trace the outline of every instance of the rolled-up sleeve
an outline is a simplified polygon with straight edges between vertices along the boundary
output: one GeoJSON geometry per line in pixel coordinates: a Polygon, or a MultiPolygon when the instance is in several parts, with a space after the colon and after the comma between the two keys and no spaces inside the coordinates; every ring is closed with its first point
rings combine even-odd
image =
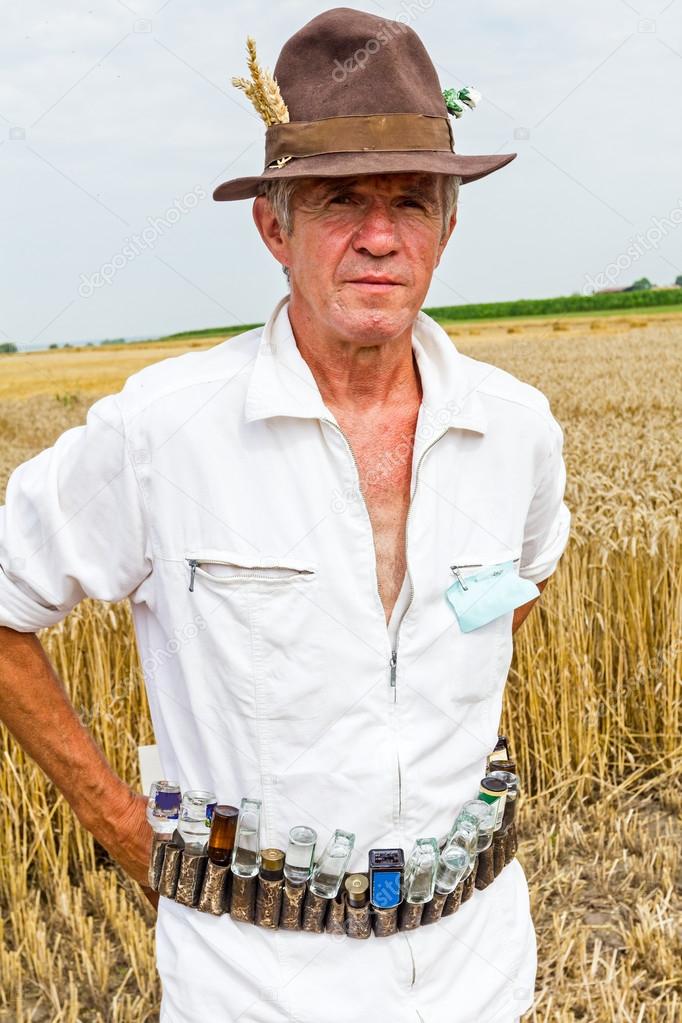
{"type": "Polygon", "coordinates": [[[85,425],[64,431],[55,444],[17,467],[9,478],[4,506],[0,508],[0,624],[20,632],[33,632],[62,620],[85,596],[112,602],[130,595],[151,572],[152,566],[142,498],[128,448],[123,419],[116,395],[109,395],[90,406],[85,425]]]}
{"type": "Polygon", "coordinates": [[[566,468],[563,456],[563,432],[558,422],[551,416],[550,425],[550,450],[529,508],[524,530],[524,537],[519,572],[521,576],[536,583],[545,579],[553,573],[568,543],[571,521],[571,513],[564,501],[566,478],[566,468]]]}

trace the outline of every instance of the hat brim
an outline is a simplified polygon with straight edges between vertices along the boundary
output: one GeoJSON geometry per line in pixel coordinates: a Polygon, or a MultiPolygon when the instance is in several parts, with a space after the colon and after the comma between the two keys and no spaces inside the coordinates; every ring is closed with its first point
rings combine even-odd
{"type": "Polygon", "coordinates": [[[334,177],[353,175],[419,171],[462,176],[462,185],[479,179],[503,167],[516,157],[517,153],[482,155],[463,155],[441,151],[389,151],[334,153],[296,158],[279,168],[268,169],[258,176],[236,178],[220,183],[213,192],[213,199],[217,201],[227,201],[256,197],[260,184],[275,179],[315,176],[334,177]]]}

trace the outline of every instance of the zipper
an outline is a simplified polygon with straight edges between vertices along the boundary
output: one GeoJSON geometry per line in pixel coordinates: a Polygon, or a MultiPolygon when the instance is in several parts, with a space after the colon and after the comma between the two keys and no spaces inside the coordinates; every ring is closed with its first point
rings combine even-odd
{"type": "MultiPolygon", "coordinates": [[[[468,590],[468,589],[461,575],[460,569],[479,567],[483,567],[483,563],[477,563],[473,564],[469,564],[451,565],[450,567],[457,580],[460,584],[463,590],[468,590]]],[[[520,557],[516,557],[511,561],[516,562],[520,560],[520,557]]]]}
{"type": "MultiPolygon", "coordinates": [[[[282,578],[290,578],[290,576],[283,577],[271,576],[267,576],[259,572],[245,572],[227,576],[215,576],[214,578],[221,580],[267,579],[271,581],[277,581],[282,578]]],[[[190,568],[190,576],[189,591],[194,592],[195,576],[197,567],[203,563],[200,559],[192,558],[186,558],[190,568]]],[[[288,568],[293,576],[303,575],[312,573],[312,569],[290,569],[290,566],[280,565],[269,565],[266,569],[288,568]]],[[[204,559],[211,563],[227,565],[235,564],[234,562],[222,560],[216,558],[204,559]]]]}
{"type": "Polygon", "coordinates": [[[405,538],[405,560],[408,579],[410,586],[410,600],[399,622],[396,632],[396,645],[392,655],[392,684],[395,702],[397,698],[396,674],[397,670],[397,655],[400,637],[400,629],[404,618],[411,608],[414,597],[414,588],[409,570],[407,555],[410,517],[416,498],[418,488],[420,468],[427,453],[448,431],[443,431],[426,447],[420,456],[415,473],[415,485],[414,492],[411,498],[406,519],[405,538]]]}
{"type": "MultiPolygon", "coordinates": [[[[447,431],[442,431],[424,450],[420,456],[415,474],[415,485],[414,492],[411,498],[406,519],[405,538],[405,557],[406,571],[410,587],[410,600],[399,622],[396,632],[396,646],[391,651],[389,666],[390,689],[393,693],[393,703],[397,703],[397,655],[402,621],[412,605],[414,597],[414,589],[409,569],[407,556],[408,544],[408,533],[410,516],[417,492],[421,465],[427,452],[444,436],[447,431]]],[[[341,428],[331,420],[326,418],[321,420],[336,429],[343,439],[350,454],[356,473],[357,485],[370,528],[374,552],[375,576],[376,574],[376,547],[369,513],[361,491],[359,468],[351,446],[341,428]]],[[[402,811],[402,784],[400,758],[396,743],[396,761],[398,777],[398,816],[402,811]]],[[[378,576],[376,580],[378,593],[378,576]]]]}
{"type": "MultiPolygon", "coordinates": [[[[397,677],[398,671],[398,649],[400,642],[400,629],[404,619],[414,602],[414,587],[407,559],[407,544],[409,532],[410,518],[419,485],[419,470],[427,452],[447,434],[445,430],[421,452],[414,477],[414,489],[407,512],[407,517],[405,523],[405,566],[410,587],[410,602],[405,610],[396,630],[396,649],[391,651],[391,658],[389,662],[391,686],[393,693],[393,702],[397,703],[398,695],[397,677]]],[[[334,422],[330,419],[321,419],[343,437],[355,466],[356,477],[358,482],[358,488],[367,519],[374,549],[374,570],[376,574],[376,545],[374,541],[374,533],[367,508],[367,503],[362,495],[360,484],[360,469],[352,448],[344,431],[334,422]]],[[[378,577],[376,583],[376,589],[378,593],[378,577]]]]}
{"type": "Polygon", "coordinates": [[[402,790],[401,767],[399,757],[397,753],[398,780],[398,794],[399,798],[398,803],[398,816],[400,817],[402,810],[402,790]]]}

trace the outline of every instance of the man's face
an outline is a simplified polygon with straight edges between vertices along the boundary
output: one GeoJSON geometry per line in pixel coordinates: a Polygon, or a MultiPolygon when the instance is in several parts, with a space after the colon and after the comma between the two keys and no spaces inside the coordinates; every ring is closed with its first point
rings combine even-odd
{"type": "Polygon", "coordinates": [[[292,201],[293,235],[281,235],[281,247],[274,251],[289,268],[293,303],[331,336],[347,341],[379,341],[400,335],[411,325],[425,298],[433,273],[456,221],[454,213],[443,234],[443,200],[441,183],[437,174],[399,173],[345,178],[312,178],[303,180],[292,201]]]}

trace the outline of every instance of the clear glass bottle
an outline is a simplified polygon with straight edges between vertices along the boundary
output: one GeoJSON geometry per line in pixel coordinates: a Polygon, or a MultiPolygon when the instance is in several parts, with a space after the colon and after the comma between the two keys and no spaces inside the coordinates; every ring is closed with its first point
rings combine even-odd
{"type": "Polygon", "coordinates": [[[440,854],[436,838],[418,838],[408,859],[404,873],[405,901],[411,903],[426,903],[433,897],[434,892],[436,872],[440,854]]]}
{"type": "Polygon", "coordinates": [[[177,829],[184,842],[184,847],[191,852],[201,852],[205,850],[209,838],[213,814],[217,801],[217,796],[209,790],[187,790],[182,797],[180,812],[180,818],[177,829]]]}
{"type": "Polygon", "coordinates": [[[175,782],[164,779],[153,782],[150,787],[146,814],[148,822],[156,833],[164,835],[172,835],[176,828],[179,820],[179,815],[182,797],[180,786],[175,782]]]}
{"type": "Polygon", "coordinates": [[[314,867],[307,887],[316,895],[327,898],[335,898],[338,893],[342,881],[354,846],[355,834],[337,829],[330,838],[319,860],[314,867]]]}
{"type": "Polygon", "coordinates": [[[295,826],[289,830],[289,840],[284,865],[284,876],[293,884],[303,884],[309,879],[313,865],[314,853],[317,840],[317,834],[315,830],[306,826],[295,826]]]}
{"type": "Polygon", "coordinates": [[[237,875],[246,878],[254,876],[259,872],[261,861],[260,844],[261,800],[243,797],[241,801],[235,843],[232,860],[232,872],[237,875]]]}
{"type": "Polygon", "coordinates": [[[439,894],[448,894],[470,873],[472,865],[472,858],[470,852],[463,846],[456,842],[445,847],[440,854],[435,879],[435,891],[439,894]]]}
{"type": "Polygon", "coordinates": [[[478,830],[477,839],[477,851],[482,852],[491,845],[493,837],[493,831],[496,820],[496,807],[477,798],[464,803],[456,820],[469,821],[476,825],[478,830]]]}

